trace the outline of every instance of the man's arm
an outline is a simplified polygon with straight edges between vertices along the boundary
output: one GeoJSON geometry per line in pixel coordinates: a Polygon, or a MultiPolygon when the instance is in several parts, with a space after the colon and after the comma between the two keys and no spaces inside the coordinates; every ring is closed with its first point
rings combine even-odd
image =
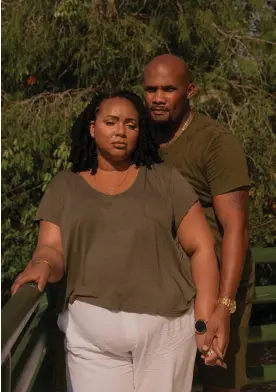
{"type": "MultiPolygon", "coordinates": [[[[220,262],[221,269],[220,274],[220,285],[219,296],[234,299],[240,282],[243,270],[246,252],[248,244],[248,192],[250,184],[245,154],[240,144],[233,135],[223,131],[219,136],[211,140],[209,147],[205,150],[205,163],[204,167],[208,184],[211,192],[214,210],[217,218],[224,231],[221,245],[220,262]]],[[[213,347],[217,353],[221,352],[222,356],[225,355],[223,338],[226,334],[225,329],[229,330],[231,317],[228,309],[223,305],[217,305],[216,309],[209,322],[209,326],[205,341],[206,350],[210,345],[213,340],[213,347]]]]}
{"type": "Polygon", "coordinates": [[[228,193],[218,195],[213,197],[213,203],[216,215],[223,229],[223,235],[221,253],[221,274],[219,296],[234,299],[241,279],[244,265],[245,257],[248,245],[248,191],[242,188],[239,189],[228,193]]]}

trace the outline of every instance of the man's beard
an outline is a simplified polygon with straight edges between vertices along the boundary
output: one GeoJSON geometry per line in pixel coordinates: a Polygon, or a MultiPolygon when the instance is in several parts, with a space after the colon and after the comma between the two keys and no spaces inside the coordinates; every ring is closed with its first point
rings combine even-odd
{"type": "Polygon", "coordinates": [[[152,120],[151,121],[151,128],[153,129],[153,133],[155,141],[158,145],[164,144],[169,142],[173,137],[175,133],[178,129],[181,122],[175,121],[174,122],[171,116],[171,114],[166,122],[156,122],[152,120]]]}

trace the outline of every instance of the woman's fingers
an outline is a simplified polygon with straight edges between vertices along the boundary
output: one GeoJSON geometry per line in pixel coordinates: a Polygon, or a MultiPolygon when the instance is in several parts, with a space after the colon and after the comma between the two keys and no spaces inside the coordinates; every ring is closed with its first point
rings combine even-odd
{"type": "Polygon", "coordinates": [[[222,360],[214,350],[212,346],[206,353],[201,355],[202,360],[203,359],[206,366],[220,366],[226,369],[227,367],[226,363],[222,360]]]}
{"type": "Polygon", "coordinates": [[[37,277],[32,274],[23,272],[23,273],[20,274],[12,286],[11,291],[12,295],[14,295],[18,290],[21,286],[27,283],[36,281],[37,277]]]}
{"type": "Polygon", "coordinates": [[[38,285],[38,289],[43,292],[45,288],[49,278],[51,271],[49,267],[45,264],[46,265],[37,265],[32,267],[28,267],[20,274],[18,276],[13,284],[11,288],[11,292],[13,296],[14,295],[22,285],[27,284],[25,283],[36,282],[38,285]]]}
{"type": "Polygon", "coordinates": [[[42,292],[43,292],[46,286],[48,281],[48,277],[46,277],[42,275],[40,276],[39,277],[37,281],[38,286],[38,290],[42,292]]]}

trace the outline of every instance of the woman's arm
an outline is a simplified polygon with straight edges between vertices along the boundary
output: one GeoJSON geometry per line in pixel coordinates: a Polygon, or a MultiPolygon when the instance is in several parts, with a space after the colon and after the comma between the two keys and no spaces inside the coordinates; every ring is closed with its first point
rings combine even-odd
{"type": "Polygon", "coordinates": [[[196,202],[190,209],[181,222],[178,229],[177,234],[180,244],[190,258],[193,278],[196,286],[197,293],[195,303],[195,319],[201,319],[208,320],[214,311],[218,297],[219,285],[219,273],[216,255],[215,252],[215,240],[210,230],[202,209],[199,202],[196,202]]]}
{"type": "Polygon", "coordinates": [[[31,282],[37,282],[39,291],[43,291],[48,282],[53,283],[57,282],[63,277],[65,269],[64,258],[61,240],[60,228],[55,224],[45,221],[41,221],[37,247],[33,255],[32,259],[28,264],[25,269],[16,279],[11,289],[12,295],[16,293],[16,292],[23,284],[31,282]]]}
{"type": "MultiPolygon", "coordinates": [[[[215,250],[215,240],[211,232],[199,202],[196,202],[182,220],[177,231],[177,235],[181,246],[190,258],[193,278],[196,286],[195,313],[195,320],[202,319],[207,322],[207,331],[209,331],[208,326],[208,322],[215,310],[219,291],[219,272],[215,250]]],[[[225,352],[229,336],[229,331],[226,325],[220,336],[220,346],[217,337],[214,333],[212,341],[206,347],[206,336],[210,336],[206,333],[202,335],[196,335],[198,349],[202,354],[202,358],[206,365],[217,365],[225,368],[226,364],[223,361],[223,356],[220,351],[225,352]],[[209,348],[213,349],[210,352],[209,348]]]]}

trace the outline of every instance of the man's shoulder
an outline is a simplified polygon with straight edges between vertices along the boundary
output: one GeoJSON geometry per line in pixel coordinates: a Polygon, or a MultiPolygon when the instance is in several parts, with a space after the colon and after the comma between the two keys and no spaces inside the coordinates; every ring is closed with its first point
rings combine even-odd
{"type": "Polygon", "coordinates": [[[221,135],[229,132],[224,126],[217,121],[208,116],[201,113],[197,113],[195,119],[194,128],[198,135],[205,137],[206,139],[215,138],[221,135]]]}
{"type": "Polygon", "coordinates": [[[232,132],[215,120],[200,113],[197,115],[194,132],[198,139],[197,142],[201,141],[204,146],[204,151],[206,152],[210,149],[220,149],[226,147],[234,151],[242,149],[241,143],[235,136],[232,132]]]}

